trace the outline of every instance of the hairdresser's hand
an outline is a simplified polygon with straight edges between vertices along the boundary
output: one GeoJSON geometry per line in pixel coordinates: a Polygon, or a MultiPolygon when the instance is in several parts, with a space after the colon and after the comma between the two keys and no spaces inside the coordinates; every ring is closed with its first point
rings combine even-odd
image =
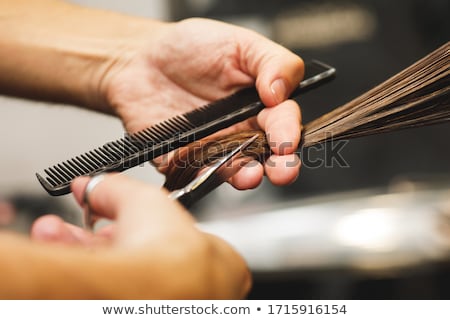
{"type": "MultiPolygon", "coordinates": [[[[117,114],[123,121],[126,128],[133,132],[225,96],[243,87],[255,84],[263,101],[268,107],[257,118],[233,129],[261,127],[266,132],[275,154],[265,166],[267,176],[276,184],[286,184],[292,182],[298,174],[299,162],[293,154],[300,139],[300,114],[297,104],[284,101],[303,76],[303,63],[300,58],[284,48],[249,30],[216,21],[201,19],[190,19],[175,23],[168,23],[82,7],[58,0],[12,1],[0,0],[0,12],[9,19],[0,19],[0,38],[2,42],[0,53],[0,93],[88,107],[98,111],[117,114]]],[[[262,179],[263,167],[251,164],[233,179],[232,183],[239,188],[255,187],[262,179]]]]}
{"type": "MultiPolygon", "coordinates": [[[[148,274],[142,274],[142,282],[159,274],[157,281],[160,292],[160,298],[242,298],[247,294],[251,282],[249,272],[243,260],[226,242],[209,234],[204,233],[195,227],[193,218],[183,207],[168,198],[166,193],[159,189],[116,174],[109,175],[93,189],[89,196],[91,209],[99,216],[117,221],[114,225],[95,235],[65,223],[54,216],[45,216],[36,221],[32,229],[32,239],[41,241],[88,245],[96,250],[104,250],[105,246],[120,254],[126,252],[128,262],[137,265],[136,270],[148,270],[148,274]]],[[[81,205],[83,192],[90,178],[84,177],[75,180],[72,186],[74,196],[81,205]]]]}
{"type": "MultiPolygon", "coordinates": [[[[300,126],[301,118],[298,105],[292,101],[284,101],[303,76],[303,63],[301,59],[286,49],[249,30],[220,22],[203,19],[190,19],[176,23],[162,25],[157,33],[130,52],[124,51],[123,55],[118,57],[105,76],[100,87],[107,102],[122,119],[127,129],[132,132],[140,130],[156,123],[230,94],[238,89],[255,83],[263,103],[269,107],[256,118],[239,125],[234,126],[233,131],[244,129],[259,128],[265,130],[271,143],[274,154],[265,165],[265,172],[270,180],[277,185],[288,184],[294,181],[298,174],[300,161],[293,153],[296,149],[300,139],[300,126]]],[[[263,166],[252,163],[238,173],[232,180],[234,186],[241,189],[256,187],[261,181],[263,174],[263,166]]],[[[164,172],[164,166],[158,168],[164,172]]]]}

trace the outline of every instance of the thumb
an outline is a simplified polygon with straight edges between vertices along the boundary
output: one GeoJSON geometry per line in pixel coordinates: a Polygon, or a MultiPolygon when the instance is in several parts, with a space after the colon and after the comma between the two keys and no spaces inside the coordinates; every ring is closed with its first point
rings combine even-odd
{"type": "MultiPolygon", "coordinates": [[[[117,220],[117,235],[118,239],[125,237],[134,239],[138,238],[147,237],[150,235],[157,237],[166,234],[184,230],[187,226],[194,227],[194,223],[193,219],[187,211],[180,205],[174,201],[168,198],[167,193],[161,189],[129,178],[123,175],[117,174],[108,174],[89,192],[89,207],[97,216],[117,220]]],[[[78,204],[83,205],[83,195],[90,179],[87,177],[81,177],[73,181],[72,188],[73,192],[78,204]]]]}
{"type": "Polygon", "coordinates": [[[253,36],[252,40],[242,45],[244,47],[242,61],[244,61],[246,70],[256,79],[256,86],[263,103],[267,106],[271,107],[279,104],[288,98],[290,94],[299,84],[304,74],[304,64],[302,59],[287,49],[259,35],[253,36]]]}

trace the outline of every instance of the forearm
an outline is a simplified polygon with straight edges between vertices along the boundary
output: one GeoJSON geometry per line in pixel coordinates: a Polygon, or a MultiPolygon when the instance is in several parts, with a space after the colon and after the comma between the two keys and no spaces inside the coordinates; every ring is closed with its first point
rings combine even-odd
{"type": "Polygon", "coordinates": [[[32,243],[23,238],[12,235],[0,235],[0,253],[3,258],[0,267],[0,298],[39,299],[111,299],[132,298],[136,299],[161,297],[170,298],[164,290],[168,283],[164,285],[163,281],[172,282],[173,276],[161,274],[160,261],[149,264],[144,263],[137,257],[124,257],[120,259],[121,255],[111,250],[105,249],[97,253],[82,248],[57,246],[32,243]]]}
{"type": "MultiPolygon", "coordinates": [[[[240,285],[233,287],[229,285],[229,275],[242,266],[237,263],[227,264],[223,261],[230,261],[236,254],[219,244],[219,250],[211,250],[212,246],[198,245],[198,241],[184,240],[182,245],[173,246],[162,243],[147,247],[143,250],[107,248],[88,249],[80,247],[68,247],[34,243],[20,236],[0,233],[0,255],[2,259],[0,266],[0,299],[179,299],[238,298],[244,295],[240,285]],[[225,260],[218,257],[229,257],[225,260]]],[[[242,280],[247,290],[250,282],[247,273],[240,270],[239,274],[247,275],[242,280]]]]}
{"type": "MultiPolygon", "coordinates": [[[[25,239],[17,236],[0,234],[0,253],[3,258],[0,264],[0,298],[27,299],[66,299],[117,298],[126,296],[127,294],[138,298],[145,294],[138,295],[122,284],[127,277],[136,273],[123,265],[118,265],[117,261],[107,254],[96,254],[85,249],[72,247],[65,248],[56,246],[32,243],[25,239]]],[[[133,281],[128,279],[128,285],[130,288],[133,281]]]]}
{"type": "Polygon", "coordinates": [[[111,112],[101,91],[102,78],[119,57],[124,54],[132,54],[142,40],[151,38],[152,34],[157,33],[162,23],[150,20],[127,16],[105,11],[84,8],[55,0],[18,0],[12,1],[0,0],[0,93],[29,98],[86,106],[105,112],[111,112]]]}

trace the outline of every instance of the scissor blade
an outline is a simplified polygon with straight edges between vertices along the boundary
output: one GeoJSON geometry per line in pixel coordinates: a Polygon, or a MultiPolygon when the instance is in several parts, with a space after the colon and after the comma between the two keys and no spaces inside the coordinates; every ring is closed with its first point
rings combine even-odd
{"type": "Polygon", "coordinates": [[[197,201],[216,188],[226,181],[234,175],[244,166],[254,158],[250,157],[242,157],[243,152],[251,143],[257,139],[258,135],[255,135],[231,151],[208,168],[182,189],[172,192],[169,198],[176,199],[187,207],[196,201],[197,201]]]}

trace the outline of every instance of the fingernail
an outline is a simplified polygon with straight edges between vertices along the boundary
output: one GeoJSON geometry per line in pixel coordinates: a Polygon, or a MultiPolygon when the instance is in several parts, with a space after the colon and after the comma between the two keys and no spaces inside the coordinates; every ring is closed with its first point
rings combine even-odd
{"type": "Polygon", "coordinates": [[[286,90],[286,85],[283,79],[277,79],[272,83],[270,88],[276,103],[278,104],[282,102],[286,99],[286,94],[287,88],[286,90]]]}

